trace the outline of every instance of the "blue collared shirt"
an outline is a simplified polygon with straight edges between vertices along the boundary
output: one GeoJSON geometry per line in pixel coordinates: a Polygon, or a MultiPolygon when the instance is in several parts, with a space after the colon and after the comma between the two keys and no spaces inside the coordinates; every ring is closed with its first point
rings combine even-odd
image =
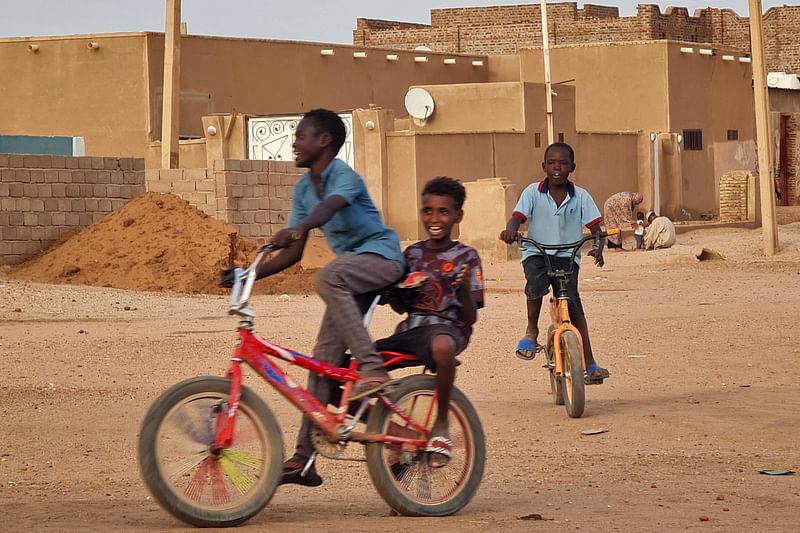
{"type": "Polygon", "coordinates": [[[382,222],[380,214],[370,197],[365,183],[361,177],[343,161],[335,158],[322,173],[322,194],[318,195],[309,171],[303,175],[294,186],[291,212],[289,218],[288,226],[293,227],[310,214],[317,204],[332,196],[339,196],[345,199],[348,205],[335,213],[333,217],[320,228],[332,250],[338,255],[349,252],[360,253],[373,253],[391,260],[403,261],[398,234],[382,222]]]}
{"type": "MultiPolygon", "coordinates": [[[[594,201],[587,191],[568,181],[568,196],[559,207],[549,192],[548,179],[529,185],[523,192],[514,210],[513,215],[523,221],[528,221],[528,237],[542,244],[566,244],[577,241],[583,237],[583,227],[590,227],[602,221],[602,217],[594,201]]],[[[522,261],[533,255],[542,255],[535,247],[522,245],[522,261]]],[[[552,255],[570,257],[571,250],[547,251],[552,255]]],[[[580,252],[575,256],[575,261],[580,265],[580,252]]]]}

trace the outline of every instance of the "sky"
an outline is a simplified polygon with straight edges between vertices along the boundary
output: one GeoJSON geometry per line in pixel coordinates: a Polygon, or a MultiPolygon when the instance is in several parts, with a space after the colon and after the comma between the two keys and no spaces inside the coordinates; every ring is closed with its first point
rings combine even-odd
{"type": "MultiPolygon", "coordinates": [[[[430,8],[525,4],[537,4],[538,0],[518,1],[489,0],[328,0],[182,0],[182,20],[187,23],[190,34],[310,41],[350,44],[357,18],[371,18],[423,23],[430,23],[430,8]]],[[[2,0],[0,14],[0,37],[15,37],[116,32],[163,31],[166,0],[2,0]]],[[[658,3],[663,13],[669,5],[689,8],[690,15],[695,9],[707,7],[730,8],[741,16],[748,16],[748,0],[679,0],[675,3],[667,2],[624,0],[594,0],[590,4],[619,7],[620,16],[635,16],[637,3],[658,3]]],[[[784,0],[762,0],[763,9],[792,2],[784,0]]],[[[584,2],[577,2],[580,8],[584,2]]]]}

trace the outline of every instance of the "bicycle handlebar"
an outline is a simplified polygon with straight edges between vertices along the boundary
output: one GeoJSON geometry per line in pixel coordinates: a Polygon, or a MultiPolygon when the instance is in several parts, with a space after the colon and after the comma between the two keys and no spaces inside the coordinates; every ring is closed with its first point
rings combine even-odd
{"type": "Polygon", "coordinates": [[[517,240],[522,244],[530,244],[536,248],[547,258],[548,254],[545,252],[548,250],[560,251],[561,250],[572,250],[570,258],[570,263],[574,262],[575,257],[581,246],[585,243],[591,240],[595,240],[594,248],[600,249],[601,240],[608,236],[620,234],[620,228],[613,228],[606,231],[602,231],[586,236],[579,240],[571,243],[551,245],[540,243],[528,237],[518,236],[517,240]]]}
{"type": "Polygon", "coordinates": [[[256,271],[258,266],[266,255],[279,248],[271,244],[266,244],[259,248],[258,254],[253,262],[249,265],[247,269],[237,268],[223,272],[222,284],[225,285],[228,281],[233,283],[229,307],[228,314],[237,314],[249,318],[253,318],[254,314],[247,307],[254,283],[256,280],[256,271]]]}

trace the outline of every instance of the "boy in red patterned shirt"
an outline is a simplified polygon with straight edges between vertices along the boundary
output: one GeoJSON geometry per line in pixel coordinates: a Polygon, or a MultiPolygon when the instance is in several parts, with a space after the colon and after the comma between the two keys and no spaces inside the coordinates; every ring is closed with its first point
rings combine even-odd
{"type": "Polygon", "coordinates": [[[467,347],[477,315],[477,310],[484,305],[482,268],[478,252],[473,248],[452,239],[451,234],[453,226],[462,220],[466,191],[461,183],[450,177],[438,177],[429,181],[423,188],[421,218],[429,238],[409,246],[403,253],[410,272],[425,272],[425,280],[410,298],[396,299],[389,302],[395,310],[409,315],[397,327],[393,336],[376,341],[376,350],[412,353],[429,368],[436,371],[437,417],[431,430],[427,450],[431,455],[431,467],[442,467],[449,461],[453,444],[450,439],[447,415],[455,376],[456,356],[467,347]]]}

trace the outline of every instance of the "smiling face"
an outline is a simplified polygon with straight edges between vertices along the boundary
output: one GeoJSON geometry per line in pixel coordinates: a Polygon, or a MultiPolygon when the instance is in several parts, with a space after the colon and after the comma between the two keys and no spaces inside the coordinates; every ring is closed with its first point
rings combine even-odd
{"type": "Polygon", "coordinates": [[[545,160],[541,165],[552,185],[560,186],[566,184],[570,173],[574,170],[575,166],[571,159],[568,150],[560,147],[552,147],[545,153],[545,160]]]}
{"type": "Polygon", "coordinates": [[[429,245],[434,248],[446,246],[452,242],[451,235],[452,227],[463,219],[463,210],[455,208],[455,201],[451,196],[432,194],[425,194],[422,198],[422,203],[421,216],[423,224],[429,237],[429,245]]]}
{"type": "Polygon", "coordinates": [[[325,132],[320,133],[317,126],[313,120],[303,119],[298,125],[295,132],[295,139],[292,145],[295,157],[295,166],[303,168],[309,168],[319,159],[331,142],[331,135],[325,132]]]}

